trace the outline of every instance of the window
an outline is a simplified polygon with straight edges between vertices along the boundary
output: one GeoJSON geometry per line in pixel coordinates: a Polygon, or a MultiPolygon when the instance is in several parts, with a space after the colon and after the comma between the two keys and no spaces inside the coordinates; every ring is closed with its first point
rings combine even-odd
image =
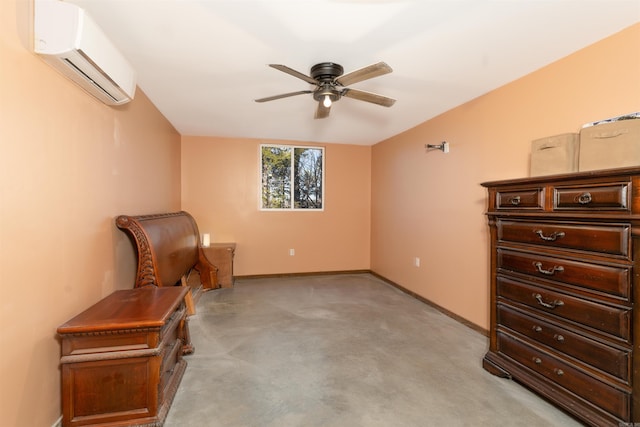
{"type": "Polygon", "coordinates": [[[261,145],[261,209],[323,210],[324,178],[324,148],[318,147],[309,147],[261,145]]]}

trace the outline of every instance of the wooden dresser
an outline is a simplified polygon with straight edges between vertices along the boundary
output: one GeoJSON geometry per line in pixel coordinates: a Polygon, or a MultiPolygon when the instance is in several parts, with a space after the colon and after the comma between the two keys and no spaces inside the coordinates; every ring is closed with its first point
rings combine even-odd
{"type": "Polygon", "coordinates": [[[189,338],[184,300],[188,288],[148,286],[134,289],[117,291],[59,327],[58,332],[62,340],[62,396],[63,426],[141,426],[150,427],[162,425],[186,367],[186,361],[182,359],[183,354],[193,351],[189,338]]]}
{"type": "Polygon", "coordinates": [[[490,347],[483,361],[484,368],[493,374],[514,379],[538,393],[587,424],[595,426],[627,426],[640,421],[640,308],[640,167],[482,183],[488,190],[488,216],[491,238],[491,280],[490,347]]]}

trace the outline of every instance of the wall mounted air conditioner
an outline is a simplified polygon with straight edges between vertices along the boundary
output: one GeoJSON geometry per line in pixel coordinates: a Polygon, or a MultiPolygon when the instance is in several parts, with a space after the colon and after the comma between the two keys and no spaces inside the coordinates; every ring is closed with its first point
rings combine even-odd
{"type": "Polygon", "coordinates": [[[41,55],[43,59],[77,84],[87,92],[108,105],[120,105],[133,100],[136,87],[135,71],[97,25],[84,10],[75,5],[57,0],[34,0],[34,52],[41,55]]]}

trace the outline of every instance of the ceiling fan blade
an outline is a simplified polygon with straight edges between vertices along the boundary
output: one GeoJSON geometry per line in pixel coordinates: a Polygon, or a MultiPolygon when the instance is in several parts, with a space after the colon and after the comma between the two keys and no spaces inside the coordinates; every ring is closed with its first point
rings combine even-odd
{"type": "Polygon", "coordinates": [[[269,64],[269,66],[278,70],[286,73],[303,80],[311,84],[317,85],[319,83],[311,77],[304,74],[284,65],[278,64],[269,64]]]}
{"type": "Polygon", "coordinates": [[[328,117],[330,112],[331,107],[325,107],[322,101],[318,101],[318,106],[316,110],[314,118],[316,119],[320,119],[328,117]]]}
{"type": "Polygon", "coordinates": [[[345,88],[340,95],[350,98],[368,102],[387,107],[391,107],[395,102],[396,100],[391,98],[376,94],[359,90],[353,89],[345,88]]]}
{"type": "Polygon", "coordinates": [[[393,71],[391,67],[384,62],[378,62],[378,63],[370,65],[366,67],[350,72],[339,77],[334,81],[343,86],[348,86],[351,84],[376,77],[386,74],[390,73],[393,71]]]}
{"type": "Polygon", "coordinates": [[[288,93],[257,99],[254,101],[260,103],[279,99],[303,94],[309,94],[314,92],[310,90],[306,90],[304,91],[300,91],[288,93]]]}

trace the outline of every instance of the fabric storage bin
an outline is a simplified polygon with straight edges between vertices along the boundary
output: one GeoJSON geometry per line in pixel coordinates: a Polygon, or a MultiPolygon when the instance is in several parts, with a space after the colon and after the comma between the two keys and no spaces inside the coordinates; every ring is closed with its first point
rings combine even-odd
{"type": "Polygon", "coordinates": [[[530,176],[536,176],[556,174],[574,172],[578,170],[579,134],[575,133],[568,133],[539,139],[532,141],[531,151],[530,176]]]}
{"type": "Polygon", "coordinates": [[[608,169],[640,165],[640,119],[629,119],[604,123],[584,128],[580,131],[579,170],[584,171],[603,169],[608,169]]]}

